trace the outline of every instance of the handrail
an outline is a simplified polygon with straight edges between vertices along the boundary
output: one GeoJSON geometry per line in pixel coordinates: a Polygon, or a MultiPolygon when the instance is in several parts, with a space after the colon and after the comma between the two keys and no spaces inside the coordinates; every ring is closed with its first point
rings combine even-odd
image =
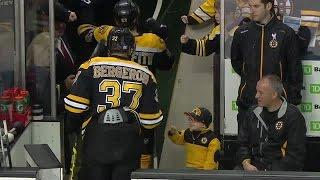
{"type": "Polygon", "coordinates": [[[147,179],[160,179],[164,180],[168,179],[173,180],[205,180],[209,179],[220,180],[285,180],[289,179],[300,180],[320,180],[320,172],[303,172],[281,171],[261,171],[251,172],[232,170],[221,170],[211,171],[197,170],[187,169],[171,170],[167,170],[161,169],[155,170],[149,169],[151,170],[140,170],[133,172],[131,176],[132,180],[147,179]]]}

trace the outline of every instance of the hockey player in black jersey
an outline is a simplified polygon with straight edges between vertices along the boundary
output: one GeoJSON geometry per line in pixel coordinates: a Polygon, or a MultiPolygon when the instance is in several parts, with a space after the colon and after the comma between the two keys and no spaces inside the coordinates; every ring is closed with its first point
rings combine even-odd
{"type": "Polygon", "coordinates": [[[82,163],[79,172],[79,179],[102,179],[123,180],[130,179],[131,172],[138,168],[140,157],[142,141],[140,134],[140,123],[144,128],[151,129],[159,125],[163,117],[159,105],[155,78],[151,71],[144,67],[130,60],[135,47],[134,38],[128,29],[122,28],[113,28],[110,33],[106,43],[108,57],[96,57],[89,60],[81,65],[75,81],[71,89],[71,93],[65,98],[65,107],[68,112],[70,119],[74,121],[83,119],[83,114],[90,117],[85,128],[82,150],[82,163]],[[137,114],[137,118],[134,118],[134,114],[137,114]]]}
{"type": "MultiPolygon", "coordinates": [[[[138,5],[131,0],[121,0],[114,6],[114,17],[117,27],[128,27],[134,36],[135,37],[136,45],[135,53],[133,55],[131,59],[136,62],[140,64],[148,67],[154,74],[156,70],[169,70],[172,68],[174,61],[173,57],[167,48],[164,38],[166,38],[165,26],[152,19],[148,19],[147,22],[151,32],[147,32],[140,21],[140,11],[138,5]],[[164,37],[160,37],[161,34],[164,37]]],[[[100,44],[100,47],[104,47],[103,42],[99,43],[101,41],[106,40],[110,32],[114,26],[107,25],[95,26],[91,24],[84,24],[79,26],[78,31],[79,36],[87,42],[91,43],[96,41],[100,44]]],[[[97,47],[93,55],[94,56],[99,56],[100,54],[99,48],[97,47]]],[[[105,52],[103,49],[101,52],[105,52]]]]}
{"type": "MultiPolygon", "coordinates": [[[[143,28],[140,21],[140,11],[138,5],[131,0],[121,0],[115,4],[114,11],[114,18],[117,26],[122,27],[128,27],[133,34],[135,38],[136,46],[135,51],[131,59],[133,61],[145,66],[155,74],[156,70],[170,70],[172,67],[174,62],[174,58],[169,51],[166,46],[165,41],[158,34],[165,34],[163,30],[163,25],[159,24],[158,22],[148,18],[148,25],[152,27],[152,32],[158,32],[157,35],[153,33],[144,33],[143,28]]],[[[106,50],[104,44],[114,26],[105,25],[98,27],[91,25],[85,24],[87,25],[81,25],[78,29],[78,34],[84,39],[88,42],[98,41],[98,44],[92,56],[101,56],[105,55],[106,50]]],[[[156,156],[155,155],[154,149],[154,134],[153,130],[142,129],[142,132],[145,137],[144,140],[145,146],[141,160],[141,168],[152,168],[152,155],[156,156]]],[[[157,160],[154,159],[155,164],[157,160]]]]}

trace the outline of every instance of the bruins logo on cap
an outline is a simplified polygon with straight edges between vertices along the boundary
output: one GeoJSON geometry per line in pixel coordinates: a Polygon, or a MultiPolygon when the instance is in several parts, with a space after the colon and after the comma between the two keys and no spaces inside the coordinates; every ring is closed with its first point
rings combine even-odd
{"type": "Polygon", "coordinates": [[[274,3],[275,9],[275,13],[278,14],[278,13],[283,16],[290,15],[292,14],[293,10],[293,1],[291,0],[275,0],[274,3]]]}
{"type": "Polygon", "coordinates": [[[201,116],[201,109],[199,108],[195,108],[192,112],[196,114],[197,116],[201,116]]]}
{"type": "Polygon", "coordinates": [[[144,138],[143,142],[145,143],[143,144],[149,144],[149,139],[148,138],[144,138]]]}
{"type": "Polygon", "coordinates": [[[283,125],[283,121],[278,121],[277,123],[276,121],[275,128],[277,130],[278,130],[282,129],[283,125]]]}
{"type": "Polygon", "coordinates": [[[278,42],[276,36],[278,35],[276,33],[272,33],[272,39],[269,43],[269,46],[272,48],[276,48],[278,46],[278,42]]]}
{"type": "Polygon", "coordinates": [[[201,143],[205,144],[209,141],[208,140],[206,137],[202,137],[201,139],[201,143]]]}

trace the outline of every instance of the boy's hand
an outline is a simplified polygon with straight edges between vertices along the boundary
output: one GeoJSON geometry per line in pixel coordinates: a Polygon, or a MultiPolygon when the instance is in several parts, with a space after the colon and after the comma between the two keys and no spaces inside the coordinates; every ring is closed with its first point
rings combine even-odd
{"type": "Polygon", "coordinates": [[[189,37],[186,35],[182,35],[180,38],[180,40],[181,44],[185,44],[189,41],[189,37]]]}
{"type": "Polygon", "coordinates": [[[184,24],[188,24],[188,17],[186,15],[182,15],[184,16],[181,16],[181,20],[184,24]]]}
{"type": "Polygon", "coordinates": [[[171,128],[169,130],[169,134],[171,135],[175,135],[177,132],[177,128],[175,126],[171,126],[171,128]]]}

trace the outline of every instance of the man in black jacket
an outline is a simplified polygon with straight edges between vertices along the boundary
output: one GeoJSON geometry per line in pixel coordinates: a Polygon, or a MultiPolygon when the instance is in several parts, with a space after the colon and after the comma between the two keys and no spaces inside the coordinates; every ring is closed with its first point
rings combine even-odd
{"type": "Polygon", "coordinates": [[[242,164],[242,168],[248,171],[267,170],[298,171],[302,170],[306,150],[305,147],[305,140],[306,130],[305,119],[297,107],[287,102],[281,95],[283,91],[283,85],[279,77],[274,75],[267,75],[258,81],[256,89],[257,89],[256,98],[259,105],[251,107],[244,118],[246,118],[239,130],[238,141],[240,146],[238,152],[239,164],[242,164]]]}
{"type": "Polygon", "coordinates": [[[280,77],[284,85],[284,97],[291,103],[296,105],[300,103],[301,99],[302,77],[302,67],[301,62],[299,59],[299,53],[297,43],[297,36],[292,29],[278,20],[273,11],[274,0],[250,0],[249,2],[251,9],[253,22],[243,25],[236,30],[233,40],[231,50],[231,60],[232,66],[236,73],[240,75],[241,79],[241,83],[238,92],[237,104],[239,108],[237,119],[240,127],[243,120],[244,113],[248,108],[257,103],[254,97],[255,89],[257,83],[264,75],[271,74],[275,74],[280,77]]]}

